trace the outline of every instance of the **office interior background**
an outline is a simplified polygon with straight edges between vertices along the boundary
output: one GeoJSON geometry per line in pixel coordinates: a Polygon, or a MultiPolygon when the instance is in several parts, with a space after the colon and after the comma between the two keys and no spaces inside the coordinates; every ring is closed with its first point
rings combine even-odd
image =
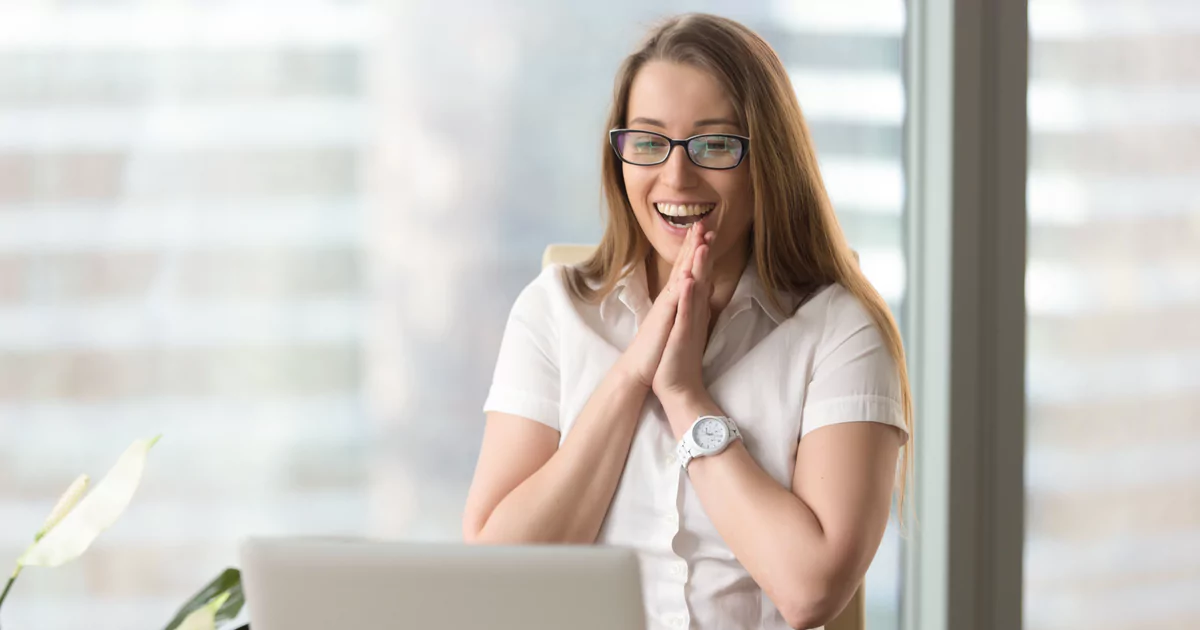
{"type": "MultiPolygon", "coordinates": [[[[769,40],[787,67],[816,142],[829,195],[864,268],[905,326],[911,220],[907,59],[912,7],[901,0],[558,1],[554,0],[338,0],[199,2],[5,0],[0,6],[0,571],[23,550],[57,497],[78,473],[101,474],[132,439],[163,433],[130,510],[80,561],[55,570],[26,570],[4,609],[5,628],[48,630],[161,628],[187,597],[236,558],[237,543],[246,534],[333,534],[429,541],[455,540],[484,422],[480,410],[510,305],[539,269],[541,250],[551,242],[596,242],[602,229],[598,168],[616,65],[659,16],[694,9],[742,20],[769,40]]],[[[1032,0],[1028,5],[1028,142],[1024,476],[1023,623],[1030,630],[1200,627],[1200,129],[1200,4],[1191,0],[1032,0]]],[[[866,593],[871,630],[902,629],[909,539],[892,524],[867,577],[866,593]]]]}

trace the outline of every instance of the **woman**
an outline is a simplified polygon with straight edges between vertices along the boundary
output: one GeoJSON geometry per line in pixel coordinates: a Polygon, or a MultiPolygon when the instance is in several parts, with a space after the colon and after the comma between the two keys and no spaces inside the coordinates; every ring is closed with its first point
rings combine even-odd
{"type": "Polygon", "coordinates": [[[520,294],[510,315],[486,408],[488,425],[464,517],[464,538],[475,543],[595,543],[628,546],[639,551],[649,628],[816,628],[838,614],[860,583],[886,529],[900,448],[909,441],[912,411],[900,335],[885,303],[860,272],[828,202],[807,130],[785,70],[768,44],[733,20],[691,14],[663,23],[619,71],[602,167],[609,212],[604,238],[593,258],[575,267],[550,266],[520,294]]]}

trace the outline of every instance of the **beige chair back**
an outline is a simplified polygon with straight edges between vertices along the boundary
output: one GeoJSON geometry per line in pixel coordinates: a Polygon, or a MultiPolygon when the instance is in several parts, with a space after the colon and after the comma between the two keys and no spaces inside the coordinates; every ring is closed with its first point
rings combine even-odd
{"type": "MultiPolygon", "coordinates": [[[[865,604],[863,587],[860,586],[847,606],[838,617],[825,626],[825,630],[865,630],[865,604]]],[[[596,247],[591,245],[567,244],[555,244],[547,247],[543,255],[542,265],[545,267],[555,263],[570,265],[588,259],[596,247]]]]}

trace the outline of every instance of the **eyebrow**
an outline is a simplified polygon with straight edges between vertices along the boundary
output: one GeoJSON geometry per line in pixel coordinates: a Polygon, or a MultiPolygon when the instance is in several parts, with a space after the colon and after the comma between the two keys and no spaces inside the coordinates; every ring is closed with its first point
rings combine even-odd
{"type": "MultiPolygon", "coordinates": [[[[729,119],[723,118],[710,118],[701,120],[694,122],[694,128],[698,128],[712,126],[728,126],[739,127],[738,123],[729,119]]],[[[630,121],[630,125],[641,123],[666,129],[666,127],[664,123],[656,119],[642,117],[638,117],[630,121]]]]}

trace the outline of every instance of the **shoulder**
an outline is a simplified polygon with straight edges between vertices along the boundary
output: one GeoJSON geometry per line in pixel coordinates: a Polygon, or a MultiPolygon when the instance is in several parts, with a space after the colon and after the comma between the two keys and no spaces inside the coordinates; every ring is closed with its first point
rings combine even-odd
{"type": "Polygon", "coordinates": [[[855,346],[864,347],[883,346],[883,335],[867,306],[843,284],[833,283],[821,289],[799,308],[793,317],[794,330],[809,340],[809,347],[815,348],[818,357],[825,356],[852,340],[855,346]]]}
{"type": "Polygon", "coordinates": [[[815,333],[819,332],[824,337],[841,330],[855,330],[866,324],[874,326],[874,321],[869,311],[862,301],[841,283],[833,283],[818,290],[798,308],[792,319],[799,320],[806,331],[815,333]]]}
{"type": "Polygon", "coordinates": [[[856,326],[866,323],[875,323],[864,303],[845,286],[835,282],[824,291],[826,302],[826,326],[836,328],[848,326],[856,326]]]}
{"type": "Polygon", "coordinates": [[[573,269],[571,265],[555,263],[544,267],[537,276],[522,289],[513,307],[514,315],[519,314],[527,319],[553,320],[565,309],[573,309],[577,300],[570,288],[569,275],[573,269]]]}
{"type": "Polygon", "coordinates": [[[547,312],[568,294],[565,271],[566,267],[560,264],[552,264],[543,268],[535,278],[524,286],[517,297],[514,309],[535,309],[543,312],[547,312]]]}
{"type": "Polygon", "coordinates": [[[525,290],[532,290],[541,292],[548,295],[555,294],[560,294],[566,292],[566,276],[570,266],[558,263],[545,266],[539,273],[529,284],[525,290]]]}

